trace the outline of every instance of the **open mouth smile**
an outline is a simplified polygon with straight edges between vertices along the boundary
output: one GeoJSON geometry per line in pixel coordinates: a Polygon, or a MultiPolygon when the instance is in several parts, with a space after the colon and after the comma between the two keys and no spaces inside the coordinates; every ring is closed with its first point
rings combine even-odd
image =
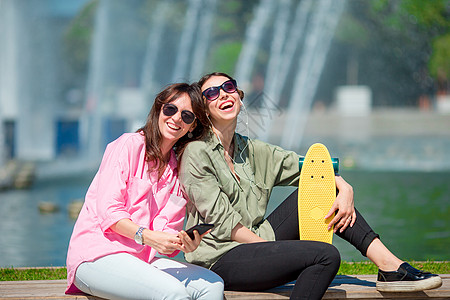
{"type": "Polygon", "coordinates": [[[171,129],[177,131],[181,129],[181,127],[174,124],[175,123],[166,122],[166,123],[170,130],[171,129]]]}
{"type": "Polygon", "coordinates": [[[234,101],[228,100],[226,101],[221,104],[220,103],[219,109],[225,111],[232,110],[234,108],[234,104],[236,103],[232,102],[234,101]]]}

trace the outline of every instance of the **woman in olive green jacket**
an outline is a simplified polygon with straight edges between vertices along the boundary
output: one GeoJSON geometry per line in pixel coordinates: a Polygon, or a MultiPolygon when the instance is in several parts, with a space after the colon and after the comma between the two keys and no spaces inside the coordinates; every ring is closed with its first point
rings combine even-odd
{"type": "MultiPolygon", "coordinates": [[[[213,73],[205,76],[198,82],[207,105],[208,117],[211,123],[211,133],[203,140],[190,143],[185,149],[180,166],[180,179],[190,200],[187,205],[187,227],[202,223],[212,223],[216,226],[209,235],[205,236],[196,251],[186,254],[187,261],[210,268],[224,279],[226,290],[264,290],[296,280],[291,299],[321,299],[339,268],[340,255],[334,246],[320,242],[299,240],[297,205],[297,191],[289,197],[264,220],[269,197],[274,186],[297,186],[300,173],[297,154],[257,140],[253,140],[236,133],[237,117],[243,104],[242,100],[244,95],[233,78],[223,73],[213,73]]],[[[430,274],[425,275],[402,261],[388,250],[354,207],[352,187],[338,174],[335,180],[339,194],[326,218],[337,212],[329,225],[337,234],[351,243],[380,268],[379,289],[400,290],[406,283],[400,280],[407,275],[407,289],[433,288],[440,285],[441,278],[430,274]]]]}

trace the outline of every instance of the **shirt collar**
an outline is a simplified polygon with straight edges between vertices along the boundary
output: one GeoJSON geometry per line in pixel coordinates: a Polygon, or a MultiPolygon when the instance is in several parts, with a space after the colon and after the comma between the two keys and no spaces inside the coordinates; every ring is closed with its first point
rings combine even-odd
{"type": "MultiPolygon", "coordinates": [[[[248,141],[248,137],[240,135],[240,134],[235,132],[234,135],[234,155],[235,157],[236,153],[241,153],[247,146],[248,141]]],[[[212,129],[206,137],[206,141],[211,148],[213,150],[217,150],[223,147],[218,138],[213,132],[212,129]]]]}
{"type": "Polygon", "coordinates": [[[167,171],[167,169],[170,169],[173,173],[177,168],[178,164],[176,154],[174,150],[172,148],[170,151],[170,157],[168,163],[167,162],[167,167],[165,171],[167,171]]]}
{"type": "Polygon", "coordinates": [[[248,137],[240,135],[241,134],[235,133],[234,140],[235,138],[235,150],[234,148],[235,153],[240,153],[247,147],[248,141],[248,137]]]}
{"type": "MultiPolygon", "coordinates": [[[[212,149],[216,149],[220,145],[222,148],[223,146],[218,138],[211,129],[209,133],[206,137],[206,142],[210,145],[212,149]]],[[[244,137],[239,134],[235,132],[234,134],[235,150],[237,146],[239,150],[240,149],[244,149],[242,148],[245,147],[245,142],[246,144],[247,137],[244,137]]]]}
{"type": "Polygon", "coordinates": [[[221,148],[222,146],[219,140],[212,130],[211,129],[205,139],[205,140],[211,148],[211,149],[216,150],[218,150],[220,146],[221,148]]]}
{"type": "MultiPolygon", "coordinates": [[[[161,177],[159,180],[160,181],[162,182],[166,180],[175,174],[176,174],[178,163],[177,165],[177,160],[175,151],[171,148],[169,159],[161,177]]],[[[157,171],[156,166],[153,162],[153,164],[148,164],[151,169],[151,170],[150,174],[149,174],[151,182],[154,183],[158,182],[158,170],[157,171]]]]}

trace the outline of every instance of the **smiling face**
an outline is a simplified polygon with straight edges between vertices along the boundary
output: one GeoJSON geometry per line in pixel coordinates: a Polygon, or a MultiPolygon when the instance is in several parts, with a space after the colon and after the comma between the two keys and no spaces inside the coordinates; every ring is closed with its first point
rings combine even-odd
{"type": "MultiPolygon", "coordinates": [[[[213,124],[228,122],[236,122],[241,106],[240,97],[237,91],[230,93],[225,92],[223,89],[220,89],[220,94],[217,99],[212,101],[206,99],[206,103],[208,107],[210,118],[213,124]]],[[[211,87],[215,87],[220,86],[227,81],[231,79],[224,76],[213,76],[204,82],[201,88],[202,92],[211,87]]]]}
{"type": "Polygon", "coordinates": [[[186,124],[182,119],[182,111],[193,111],[191,103],[191,100],[187,94],[183,93],[180,97],[170,103],[176,106],[178,110],[174,115],[170,116],[166,116],[161,109],[159,116],[158,124],[162,139],[162,141],[165,145],[167,143],[173,146],[177,141],[180,138],[186,134],[189,130],[193,130],[195,126],[195,121],[190,124],[186,124]]]}

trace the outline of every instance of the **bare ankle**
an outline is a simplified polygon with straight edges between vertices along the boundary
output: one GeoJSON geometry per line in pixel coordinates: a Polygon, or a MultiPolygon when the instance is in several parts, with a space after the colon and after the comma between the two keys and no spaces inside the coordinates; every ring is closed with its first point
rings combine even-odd
{"type": "Polygon", "coordinates": [[[403,262],[397,258],[393,259],[387,259],[383,261],[378,263],[377,265],[380,270],[387,272],[393,271],[397,271],[399,267],[403,262]]]}
{"type": "Polygon", "coordinates": [[[386,246],[377,238],[372,241],[367,250],[367,256],[377,267],[383,271],[387,272],[392,271],[396,271],[403,261],[398,258],[388,250],[386,246]]]}

